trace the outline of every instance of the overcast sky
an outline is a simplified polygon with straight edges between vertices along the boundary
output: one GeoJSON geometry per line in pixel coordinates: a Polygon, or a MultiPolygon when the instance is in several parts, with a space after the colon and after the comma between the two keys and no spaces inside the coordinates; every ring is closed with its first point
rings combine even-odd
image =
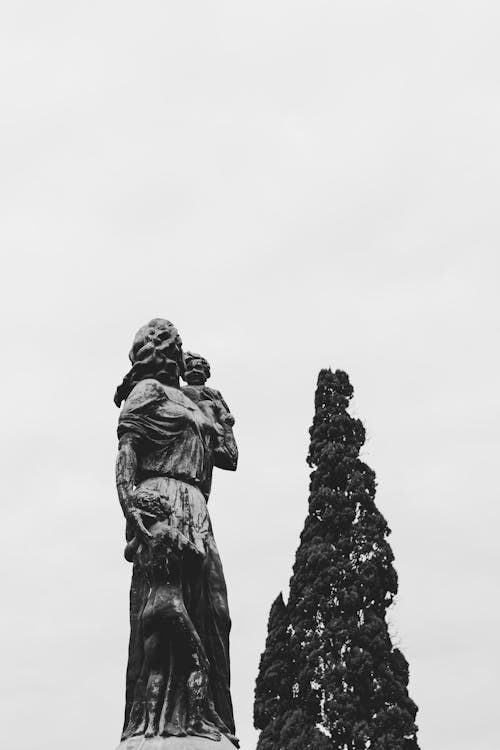
{"type": "Polygon", "coordinates": [[[369,436],[363,457],[378,472],[378,504],[390,523],[401,592],[390,616],[392,634],[408,658],[423,750],[493,750],[498,737],[498,512],[499,324],[500,10],[499,2],[256,0],[112,2],[23,1],[6,4],[0,20],[2,87],[1,145],[3,389],[2,436],[4,516],[2,526],[2,743],[11,750],[114,749],[121,731],[127,651],[129,566],[122,557],[124,525],[114,486],[117,416],[112,394],[128,367],[127,355],[135,330],[153,316],[167,317],[177,325],[186,347],[202,353],[212,362],[212,386],[220,389],[235,415],[241,462],[237,474],[217,472],[209,506],[227,577],[233,622],[232,649],[233,695],[242,750],[255,750],[256,736],[251,723],[253,689],[271,601],[287,585],[307,505],[308,470],[305,461],[317,371],[324,366],[347,369],[356,391],[353,412],[364,421],[369,436]]]}

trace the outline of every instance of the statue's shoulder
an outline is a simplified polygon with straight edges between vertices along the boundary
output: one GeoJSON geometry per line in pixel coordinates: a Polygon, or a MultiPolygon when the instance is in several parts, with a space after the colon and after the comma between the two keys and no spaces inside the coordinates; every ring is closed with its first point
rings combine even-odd
{"type": "Polygon", "coordinates": [[[160,382],[153,378],[147,378],[138,382],[134,387],[128,397],[123,408],[126,411],[144,406],[153,402],[164,400],[168,397],[165,391],[165,387],[160,382]]]}
{"type": "Polygon", "coordinates": [[[204,386],[204,391],[206,400],[219,401],[223,401],[222,395],[219,390],[212,388],[213,387],[204,386]]]}
{"type": "Polygon", "coordinates": [[[227,412],[231,412],[230,411],[229,407],[222,395],[220,391],[209,387],[205,387],[208,392],[206,398],[211,401],[216,402],[224,408],[227,412]]]}

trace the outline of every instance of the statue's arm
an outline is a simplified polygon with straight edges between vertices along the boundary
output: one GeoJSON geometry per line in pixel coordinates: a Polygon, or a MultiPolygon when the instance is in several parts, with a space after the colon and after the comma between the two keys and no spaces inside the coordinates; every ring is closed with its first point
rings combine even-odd
{"type": "Polygon", "coordinates": [[[214,466],[221,469],[235,471],[237,467],[238,459],[238,450],[232,428],[228,423],[223,426],[223,431],[217,442],[212,458],[214,466]]]}
{"type": "Polygon", "coordinates": [[[116,463],[116,483],[119,500],[122,510],[127,521],[131,524],[133,529],[142,536],[149,537],[151,536],[143,523],[140,511],[134,507],[134,494],[136,482],[137,468],[136,438],[131,434],[125,434],[120,440],[118,453],[116,463]]]}
{"type": "Polygon", "coordinates": [[[216,398],[211,398],[208,402],[199,402],[199,407],[206,412],[210,419],[215,425],[215,439],[212,451],[212,462],[214,466],[221,469],[233,471],[236,470],[238,461],[238,451],[232,427],[235,423],[235,419],[231,413],[228,406],[219,391],[212,390],[212,393],[216,395],[216,398]]]}

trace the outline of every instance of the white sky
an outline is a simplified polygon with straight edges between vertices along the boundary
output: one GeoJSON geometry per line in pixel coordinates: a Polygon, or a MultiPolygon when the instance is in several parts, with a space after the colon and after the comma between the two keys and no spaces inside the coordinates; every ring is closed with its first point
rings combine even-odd
{"type": "Polygon", "coordinates": [[[84,2],[26,1],[7,4],[0,19],[2,211],[3,440],[2,647],[2,743],[11,750],[37,749],[115,747],[121,730],[127,649],[129,567],[122,558],[123,524],[114,487],[116,409],[111,398],[128,365],[127,354],[135,329],[155,315],[175,322],[187,347],[205,354],[212,363],[212,385],[221,390],[236,416],[241,466],[236,474],[217,473],[210,507],[228,581],[233,620],[232,657],[237,725],[244,750],[256,748],[251,722],[253,688],[271,600],[286,587],[306,510],[308,475],[305,459],[317,372],[322,365],[347,369],[357,392],[353,412],[364,420],[369,436],[364,456],[379,475],[378,503],[390,523],[401,589],[390,627],[410,662],[412,698],[418,703],[421,747],[429,750],[493,750],[497,736],[499,607],[495,593],[498,564],[498,342],[500,62],[498,2],[219,1],[84,2]]]}

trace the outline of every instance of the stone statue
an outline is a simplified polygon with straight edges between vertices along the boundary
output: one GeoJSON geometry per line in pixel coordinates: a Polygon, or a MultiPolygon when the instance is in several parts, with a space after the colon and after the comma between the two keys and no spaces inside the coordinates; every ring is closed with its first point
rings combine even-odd
{"type": "Polygon", "coordinates": [[[184,358],[185,368],[184,380],[189,384],[182,388],[183,392],[206,413],[209,419],[220,426],[218,445],[213,453],[214,463],[208,467],[206,479],[202,488],[207,502],[210,495],[213,466],[224,469],[235,469],[237,464],[238,452],[232,429],[235,422],[234,418],[220,392],[205,385],[210,375],[210,366],[207,360],[201,355],[186,351],[184,358]]]}
{"type": "Polygon", "coordinates": [[[213,467],[236,470],[237,450],[232,431],[234,420],[220,394],[204,385],[209,373],[208,362],[193,355],[183,356],[181,338],[171,322],[155,318],[137,332],[129,355],[132,367],[117,390],[114,402],[122,406],[118,426],[119,448],[116,470],[118,496],[126,521],[126,559],[133,563],[130,603],[130,635],[126,693],[125,720],[120,750],[194,750],[237,746],[230,692],[229,643],[230,621],[225,580],[207,509],[213,467]],[[187,386],[181,390],[179,380],[186,371],[187,386]]]}

